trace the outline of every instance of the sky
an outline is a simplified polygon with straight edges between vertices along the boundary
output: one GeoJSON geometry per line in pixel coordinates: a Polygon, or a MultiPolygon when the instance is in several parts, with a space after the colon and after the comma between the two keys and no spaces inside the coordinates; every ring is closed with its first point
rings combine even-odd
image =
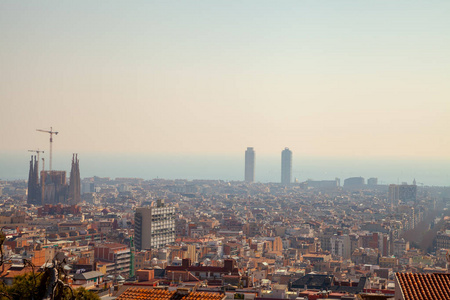
{"type": "Polygon", "coordinates": [[[48,136],[35,130],[52,128],[60,133],[54,140],[54,153],[153,155],[242,155],[248,145],[254,147],[257,155],[279,156],[282,149],[289,147],[297,158],[308,157],[406,159],[450,162],[450,0],[422,1],[345,1],[106,1],[0,1],[0,152],[5,158],[35,148],[48,150],[48,136]]]}

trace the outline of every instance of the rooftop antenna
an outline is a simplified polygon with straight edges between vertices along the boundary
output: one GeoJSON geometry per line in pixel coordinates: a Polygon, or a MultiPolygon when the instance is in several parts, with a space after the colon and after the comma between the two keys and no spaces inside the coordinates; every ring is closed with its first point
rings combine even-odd
{"type": "Polygon", "coordinates": [[[40,153],[44,153],[44,151],[40,151],[39,148],[36,150],[28,150],[28,152],[35,152],[37,155],[37,159],[39,165],[40,158],[39,160],[40,153]]]}
{"type": "Polygon", "coordinates": [[[50,131],[46,130],[36,129],[36,131],[44,132],[45,133],[49,133],[50,135],[50,158],[49,167],[49,171],[52,171],[52,148],[53,138],[53,134],[57,135],[59,133],[55,131],[53,131],[52,127],[50,127],[50,131]]]}

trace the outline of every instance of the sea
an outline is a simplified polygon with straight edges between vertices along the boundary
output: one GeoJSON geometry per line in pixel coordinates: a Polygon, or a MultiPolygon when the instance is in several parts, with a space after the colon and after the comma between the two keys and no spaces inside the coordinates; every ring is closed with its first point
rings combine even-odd
{"type": "MultiPolygon", "coordinates": [[[[229,181],[239,181],[244,179],[244,155],[192,154],[167,154],[93,153],[79,153],[81,178],[97,176],[114,178],[119,177],[131,177],[147,179],[209,179],[229,181]]],[[[332,180],[339,177],[342,185],[345,178],[351,177],[378,178],[378,184],[400,184],[405,182],[411,184],[415,178],[417,185],[428,186],[450,186],[450,160],[418,158],[375,158],[347,157],[343,158],[329,157],[297,157],[294,152],[292,167],[292,179],[301,182],[308,180],[332,180]]],[[[0,153],[0,180],[8,180],[27,179],[31,153],[0,153]]],[[[255,181],[264,183],[273,182],[279,182],[281,177],[281,157],[257,155],[255,161],[255,181]]],[[[53,169],[70,172],[72,153],[58,153],[53,156],[53,169]]],[[[46,154],[45,159],[45,168],[48,169],[48,158],[46,154]]]]}

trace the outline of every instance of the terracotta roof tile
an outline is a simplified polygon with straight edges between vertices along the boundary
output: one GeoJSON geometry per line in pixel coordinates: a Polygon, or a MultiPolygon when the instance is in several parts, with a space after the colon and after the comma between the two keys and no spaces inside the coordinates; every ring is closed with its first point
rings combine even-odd
{"type": "Polygon", "coordinates": [[[450,274],[442,274],[438,273],[430,274],[404,273],[396,273],[397,278],[401,289],[403,293],[405,300],[410,300],[421,299],[425,300],[442,299],[450,299],[450,274]]]}
{"type": "Polygon", "coordinates": [[[193,299],[200,300],[221,300],[225,298],[225,295],[216,293],[200,292],[190,292],[186,294],[181,294],[174,291],[170,291],[159,289],[147,289],[136,287],[130,287],[117,298],[117,300],[126,300],[137,299],[146,300],[150,299],[173,300],[177,299],[184,300],[189,300],[193,299]]]}

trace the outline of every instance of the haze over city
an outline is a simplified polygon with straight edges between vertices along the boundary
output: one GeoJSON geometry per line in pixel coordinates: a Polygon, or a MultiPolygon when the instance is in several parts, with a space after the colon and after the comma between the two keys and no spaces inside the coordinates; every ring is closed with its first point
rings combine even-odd
{"type": "Polygon", "coordinates": [[[0,1],[0,300],[132,300],[136,299],[257,300],[375,300],[450,299],[450,1],[387,0],[367,1],[332,0],[166,1],[84,1],[0,1]]]}
{"type": "MultiPolygon", "coordinates": [[[[82,155],[188,155],[241,156],[247,146],[254,146],[258,155],[277,157],[284,146],[294,150],[294,161],[299,164],[310,157],[340,159],[402,160],[437,161],[448,167],[450,148],[449,56],[450,48],[448,11],[449,1],[434,1],[430,4],[419,1],[387,1],[365,2],[343,1],[247,1],[243,3],[218,1],[180,3],[147,1],[137,2],[132,5],[117,1],[100,2],[80,1],[65,3],[48,1],[32,2],[1,1],[0,36],[3,44],[0,48],[1,148],[3,158],[21,152],[25,158],[27,149],[48,147],[46,137],[34,130],[52,126],[62,133],[55,138],[55,152],[77,152],[82,155]]],[[[448,177],[447,167],[439,172],[448,177]]],[[[9,177],[3,170],[1,177],[9,177]]]]}

